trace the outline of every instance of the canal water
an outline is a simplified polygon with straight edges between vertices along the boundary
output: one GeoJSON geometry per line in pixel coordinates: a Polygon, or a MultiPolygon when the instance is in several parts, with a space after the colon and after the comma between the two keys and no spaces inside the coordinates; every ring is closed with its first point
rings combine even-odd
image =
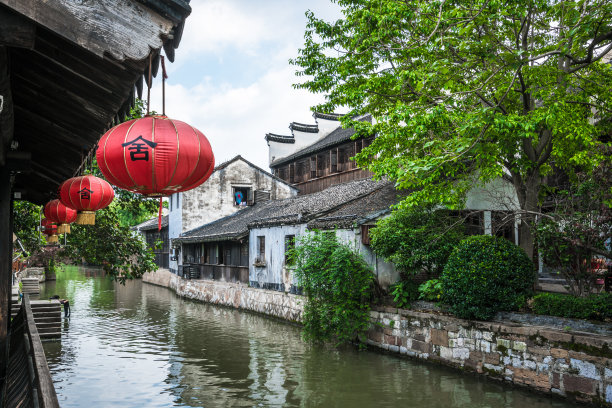
{"type": "Polygon", "coordinates": [[[101,275],[100,271],[68,267],[57,273],[57,281],[43,284],[41,298],[58,295],[71,301],[71,317],[63,321],[61,341],[44,342],[44,347],[54,383],[62,407],[384,407],[570,407],[564,402],[466,374],[459,371],[372,351],[358,351],[352,348],[337,350],[305,344],[301,339],[299,327],[259,315],[182,299],[168,289],[136,281],[121,285],[101,275]]]}

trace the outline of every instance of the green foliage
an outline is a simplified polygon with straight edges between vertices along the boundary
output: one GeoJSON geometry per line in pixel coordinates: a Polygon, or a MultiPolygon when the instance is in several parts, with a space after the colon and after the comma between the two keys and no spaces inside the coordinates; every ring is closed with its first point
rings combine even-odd
{"type": "Polygon", "coordinates": [[[443,293],[443,289],[442,282],[438,279],[433,279],[425,282],[420,285],[418,289],[420,299],[428,301],[438,302],[441,300],[443,293]]]}
{"type": "MultiPolygon", "coordinates": [[[[549,192],[548,201],[554,204],[552,211],[546,213],[537,227],[537,240],[546,265],[555,267],[565,279],[571,293],[577,296],[584,296],[591,292],[598,277],[596,269],[597,262],[601,262],[603,257],[612,258],[609,244],[612,237],[612,162],[608,160],[603,162],[590,174],[578,174],[576,182],[563,189],[557,189],[549,192]]],[[[612,149],[608,149],[608,154],[612,149]]]]}
{"type": "Polygon", "coordinates": [[[486,320],[492,318],[497,311],[506,310],[516,310],[522,306],[527,298],[531,295],[536,278],[532,261],[527,256],[523,250],[505,239],[492,236],[483,235],[470,237],[460,243],[450,257],[442,275],[440,279],[442,283],[443,302],[449,305],[451,312],[461,318],[486,320]]]}
{"type": "Polygon", "coordinates": [[[395,181],[398,187],[413,192],[403,201],[403,207],[431,203],[462,209],[466,193],[475,183],[483,184],[510,173],[523,214],[521,246],[532,256],[533,242],[529,226],[539,208],[540,194],[554,168],[572,175],[577,169],[590,170],[605,158],[597,148],[612,126],[612,68],[602,60],[612,42],[609,0],[581,1],[544,1],[518,0],[510,2],[449,0],[337,0],[343,11],[343,18],[328,23],[309,12],[304,46],[291,62],[300,69],[296,74],[305,80],[295,87],[326,95],[326,102],[313,109],[330,113],[341,107],[350,110],[342,119],[343,126],[354,126],[358,136],[377,135],[373,143],[355,157],[358,165],[395,181]],[[375,118],[371,123],[358,121],[357,116],[368,113],[375,118]],[[599,120],[592,121],[595,110],[599,120]]]}
{"type": "Polygon", "coordinates": [[[26,250],[30,254],[38,251],[44,243],[43,235],[38,231],[38,227],[40,224],[40,217],[42,213],[42,207],[27,201],[14,201],[13,206],[14,231],[18,238],[20,239],[26,250]]]}
{"type": "Polygon", "coordinates": [[[400,308],[410,308],[411,302],[419,298],[419,285],[415,282],[408,280],[402,281],[392,286],[390,291],[394,301],[396,305],[400,308]]]}
{"type": "Polygon", "coordinates": [[[102,265],[104,270],[113,278],[123,282],[127,279],[131,279],[141,277],[143,273],[156,270],[157,266],[154,262],[154,255],[139,234],[132,231],[126,226],[120,225],[117,207],[109,207],[96,212],[96,225],[73,225],[67,239],[67,245],[60,254],[69,258],[76,263],[83,261],[96,265],[102,265]]]}
{"type": "Polygon", "coordinates": [[[465,237],[460,217],[452,217],[447,211],[419,207],[417,208],[400,209],[392,213],[390,217],[378,221],[376,228],[371,230],[371,247],[378,255],[383,256],[386,261],[391,262],[402,272],[404,280],[408,280],[410,275],[414,275],[424,271],[430,276],[440,276],[448,258],[455,247],[465,237]]]}
{"type": "Polygon", "coordinates": [[[537,314],[573,318],[601,320],[612,319],[612,293],[592,294],[586,297],[582,297],[553,293],[540,293],[533,297],[532,311],[537,314]]]}
{"type": "Polygon", "coordinates": [[[299,286],[302,287],[307,299],[303,315],[303,335],[306,340],[317,342],[335,341],[336,345],[350,342],[363,337],[368,329],[369,323],[370,298],[375,278],[369,265],[350,247],[339,242],[334,234],[317,232],[298,238],[296,247],[292,250],[295,261],[295,274],[299,286]]]}

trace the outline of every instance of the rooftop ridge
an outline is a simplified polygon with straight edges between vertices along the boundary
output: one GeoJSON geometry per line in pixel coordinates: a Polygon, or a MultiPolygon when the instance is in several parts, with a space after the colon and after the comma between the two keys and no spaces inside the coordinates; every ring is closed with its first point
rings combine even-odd
{"type": "Polygon", "coordinates": [[[314,112],[312,116],[316,119],[318,118],[328,120],[332,120],[339,121],[343,114],[335,113],[328,113],[314,112]]]}
{"type": "Polygon", "coordinates": [[[293,135],[282,135],[271,133],[267,133],[265,137],[265,141],[270,141],[282,143],[295,143],[295,139],[293,135]]]}
{"type": "Polygon", "coordinates": [[[317,124],[311,125],[313,124],[306,124],[295,122],[291,122],[289,126],[289,128],[292,132],[295,130],[310,133],[318,133],[319,129],[317,124]]]}

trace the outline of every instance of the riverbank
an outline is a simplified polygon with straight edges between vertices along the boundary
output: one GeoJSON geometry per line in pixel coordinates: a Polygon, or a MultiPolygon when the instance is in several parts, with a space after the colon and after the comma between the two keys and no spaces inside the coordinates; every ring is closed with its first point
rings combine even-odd
{"type": "MultiPolygon", "coordinates": [[[[377,308],[371,312],[371,327],[368,333],[368,345],[395,353],[454,367],[545,393],[602,406],[612,407],[612,336],[554,329],[548,327],[507,323],[470,321],[433,313],[392,308],[377,308]]],[[[172,289],[180,296],[206,302],[248,310],[292,321],[300,321],[303,297],[286,293],[252,288],[239,284],[202,280],[186,280],[162,269],[144,276],[142,281],[172,289]]]]}

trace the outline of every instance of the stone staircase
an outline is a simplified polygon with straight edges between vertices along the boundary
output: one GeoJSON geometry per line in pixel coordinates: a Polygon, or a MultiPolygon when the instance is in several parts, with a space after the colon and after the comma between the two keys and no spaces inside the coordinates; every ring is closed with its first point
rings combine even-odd
{"type": "Polygon", "coordinates": [[[22,287],[21,289],[23,293],[34,294],[40,294],[39,279],[37,278],[22,278],[21,281],[22,287]]]}
{"type": "Polygon", "coordinates": [[[61,338],[62,306],[58,300],[32,300],[31,302],[32,311],[36,326],[41,339],[50,338],[61,338]]]}
{"type": "Polygon", "coordinates": [[[12,290],[11,303],[11,319],[14,318],[17,314],[21,306],[21,300],[19,294],[18,288],[13,286],[12,290]]]}

